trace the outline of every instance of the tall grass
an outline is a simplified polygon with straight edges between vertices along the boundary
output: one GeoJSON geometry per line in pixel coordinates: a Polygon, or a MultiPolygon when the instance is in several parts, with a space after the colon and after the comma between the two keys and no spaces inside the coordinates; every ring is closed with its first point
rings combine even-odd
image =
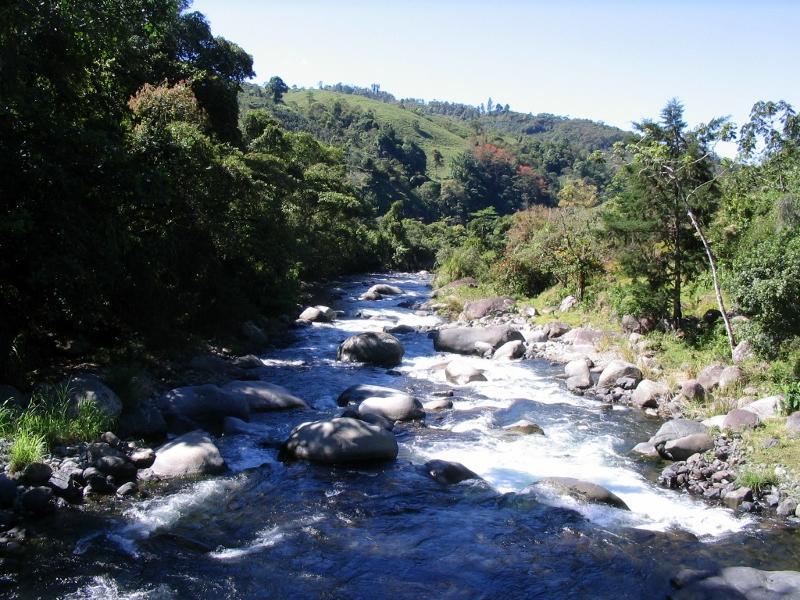
{"type": "Polygon", "coordinates": [[[43,436],[26,430],[20,430],[16,435],[9,449],[9,464],[12,472],[21,470],[29,464],[36,462],[40,462],[44,457],[46,450],[46,443],[43,436]]]}

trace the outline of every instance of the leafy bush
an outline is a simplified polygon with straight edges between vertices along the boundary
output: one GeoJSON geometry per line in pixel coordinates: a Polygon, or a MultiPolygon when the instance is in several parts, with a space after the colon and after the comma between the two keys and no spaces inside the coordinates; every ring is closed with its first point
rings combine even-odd
{"type": "Polygon", "coordinates": [[[782,407],[784,414],[788,415],[796,411],[800,410],[800,381],[794,381],[785,385],[783,389],[784,393],[784,399],[782,407]]]}
{"type": "Polygon", "coordinates": [[[666,313],[669,300],[668,292],[662,289],[653,289],[646,283],[636,280],[626,284],[619,284],[609,289],[609,298],[612,309],[617,315],[631,314],[637,316],[643,316],[658,317],[666,313]]]}

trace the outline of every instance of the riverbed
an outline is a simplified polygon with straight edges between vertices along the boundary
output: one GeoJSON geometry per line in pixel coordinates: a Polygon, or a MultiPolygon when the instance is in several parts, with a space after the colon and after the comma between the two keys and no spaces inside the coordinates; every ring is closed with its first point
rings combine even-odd
{"type": "Polygon", "coordinates": [[[402,364],[394,370],[335,362],[337,346],[349,335],[399,323],[424,328],[440,325],[440,318],[399,305],[425,301],[432,293],[424,275],[395,274],[364,276],[338,283],[334,307],[345,314],[332,324],[316,324],[299,330],[295,344],[263,355],[259,378],[284,386],[313,406],[313,410],[258,414],[251,435],[220,436],[217,441],[230,471],[220,477],[168,484],[158,494],[120,510],[63,510],[37,526],[43,535],[29,543],[20,570],[9,571],[3,592],[18,598],[607,598],[661,598],[670,593],[670,578],[682,569],[743,565],[772,570],[799,568],[800,550],[794,530],[710,504],[656,484],[657,468],[629,454],[630,447],[654,434],[661,423],[636,410],[617,406],[607,411],[598,402],[571,394],[558,376],[562,368],[537,360],[500,362],[479,358],[467,358],[484,371],[488,381],[453,387],[437,366],[451,356],[436,352],[425,331],[398,335],[406,350],[402,364]],[[357,469],[278,461],[279,446],[298,423],[339,415],[336,399],[344,389],[359,382],[409,390],[423,402],[452,391],[453,409],[427,413],[424,425],[400,424],[394,430],[400,449],[396,462],[357,469]],[[603,485],[621,498],[632,510],[586,505],[559,494],[538,498],[518,492],[544,476],[576,477],[603,485]],[[432,481],[419,467],[431,458],[460,462],[483,478],[448,486],[432,481]],[[373,302],[357,299],[374,282],[399,286],[405,293],[373,302]],[[524,418],[541,425],[545,436],[511,434],[502,427],[524,418]]]}

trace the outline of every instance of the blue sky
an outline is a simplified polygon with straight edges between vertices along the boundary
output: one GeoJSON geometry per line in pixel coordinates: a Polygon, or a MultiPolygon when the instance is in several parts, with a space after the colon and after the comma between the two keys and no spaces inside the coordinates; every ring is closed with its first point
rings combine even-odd
{"type": "Polygon", "coordinates": [[[318,81],[351,83],[364,86],[375,83],[399,97],[417,97],[479,104],[490,97],[523,112],[546,112],[599,120],[628,129],[632,121],[656,116],[668,99],[676,96],[685,104],[687,120],[692,124],[728,114],[741,125],[755,100],[783,99],[800,106],[800,1],[741,2],[737,1],[571,1],[551,2],[493,1],[339,1],[288,0],[282,1],[196,0],[192,8],[206,14],[214,33],[233,40],[254,56],[257,83],[279,74],[289,85],[316,86],[318,81]]]}

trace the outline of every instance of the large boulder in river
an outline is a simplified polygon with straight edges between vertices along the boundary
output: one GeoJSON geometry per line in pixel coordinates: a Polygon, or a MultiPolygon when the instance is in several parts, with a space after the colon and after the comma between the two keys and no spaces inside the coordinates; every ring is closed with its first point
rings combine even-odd
{"type": "Polygon", "coordinates": [[[474,367],[464,360],[453,360],[446,365],[445,372],[445,378],[451,383],[462,385],[477,381],[488,381],[482,371],[474,367]]]}
{"type": "Polygon", "coordinates": [[[461,481],[473,479],[481,479],[478,475],[460,463],[441,460],[431,460],[424,464],[424,473],[439,483],[447,485],[460,483],[461,481]]]}
{"type": "Polygon", "coordinates": [[[182,435],[156,449],[156,457],[151,469],[154,474],[161,477],[177,477],[194,476],[219,473],[225,469],[225,464],[216,446],[206,432],[199,430],[182,435]]]}
{"type": "Polygon", "coordinates": [[[497,297],[465,302],[462,314],[463,320],[470,320],[479,319],[492,314],[501,314],[510,311],[514,305],[514,300],[509,297],[497,297]]]}
{"type": "Polygon", "coordinates": [[[660,402],[669,396],[669,389],[667,385],[663,383],[645,379],[638,384],[632,395],[631,400],[632,404],[639,408],[657,408],[660,402]]]}
{"type": "Polygon", "coordinates": [[[447,328],[436,331],[431,334],[436,351],[452,352],[463,354],[472,354],[476,352],[476,342],[485,342],[495,349],[510,341],[518,340],[524,342],[524,338],[520,332],[508,326],[504,326],[447,328]]]}
{"type": "Polygon", "coordinates": [[[164,394],[158,401],[158,405],[168,420],[188,419],[195,422],[216,424],[221,423],[225,416],[234,416],[248,421],[250,414],[250,401],[246,396],[229,393],[214,385],[206,384],[195,386],[187,386],[173,389],[164,394]]]}
{"type": "Polygon", "coordinates": [[[665,422],[659,429],[654,436],[650,438],[649,443],[655,445],[694,434],[701,433],[708,434],[708,428],[700,422],[687,419],[677,418],[665,422]]]}
{"type": "Polygon", "coordinates": [[[368,291],[361,295],[359,299],[366,300],[378,300],[388,295],[399,295],[404,292],[398,287],[386,284],[376,284],[369,288],[368,291]]]}
{"type": "Polygon", "coordinates": [[[641,370],[634,364],[619,360],[613,360],[606,365],[601,374],[598,380],[597,386],[603,388],[613,387],[618,379],[625,378],[631,378],[638,383],[642,378],[641,370]]]}
{"type": "Polygon", "coordinates": [[[366,384],[357,384],[347,388],[341,393],[337,399],[338,406],[346,406],[351,403],[358,404],[366,399],[375,397],[384,398],[394,397],[398,395],[404,395],[410,398],[412,397],[405,392],[392,388],[381,386],[366,384]]]}
{"type": "Polygon", "coordinates": [[[591,387],[592,383],[590,370],[586,359],[582,358],[568,362],[565,366],[565,374],[567,378],[566,382],[568,389],[573,390],[583,389],[591,387]]]}
{"type": "Polygon", "coordinates": [[[394,460],[398,452],[398,446],[394,434],[384,429],[353,418],[342,417],[332,419],[301,424],[293,430],[284,445],[284,452],[296,458],[328,464],[374,462],[379,461],[394,460]]]}
{"type": "Polygon", "coordinates": [[[254,412],[298,408],[308,408],[307,402],[293,395],[284,387],[263,381],[230,381],[222,387],[224,391],[232,395],[244,397],[249,404],[249,409],[254,412]]]}
{"type": "Polygon", "coordinates": [[[337,360],[345,362],[361,362],[386,367],[393,367],[401,363],[404,352],[404,348],[398,339],[392,335],[384,332],[367,332],[347,338],[339,347],[337,353],[337,360]]]}
{"type": "Polygon", "coordinates": [[[524,342],[517,340],[513,340],[502,345],[493,354],[492,358],[498,360],[511,360],[518,359],[524,356],[526,350],[524,342]]]}
{"type": "Polygon", "coordinates": [[[390,421],[404,421],[415,420],[424,418],[425,414],[420,402],[408,394],[399,391],[397,394],[389,396],[377,396],[365,398],[358,406],[358,413],[362,418],[371,415],[376,415],[390,421]]]}
{"type": "Polygon", "coordinates": [[[623,500],[602,486],[570,477],[547,477],[525,488],[521,493],[534,493],[542,488],[549,488],[559,493],[568,495],[580,501],[595,504],[604,504],[624,510],[630,510],[623,500]]]}
{"type": "Polygon", "coordinates": [[[67,382],[68,397],[70,405],[73,409],[82,403],[88,402],[93,404],[108,417],[115,419],[121,414],[123,406],[121,399],[95,375],[89,374],[82,374],[71,377],[67,382]]]}
{"type": "Polygon", "coordinates": [[[329,307],[321,305],[318,305],[313,307],[308,307],[302,311],[298,318],[301,320],[311,322],[330,322],[334,320],[336,313],[329,307]]]}
{"type": "Polygon", "coordinates": [[[744,566],[725,567],[717,571],[684,570],[672,579],[672,584],[677,590],[668,596],[675,600],[729,599],[734,600],[756,600],[800,598],[800,573],[796,571],[766,571],[744,566]]]}
{"type": "Polygon", "coordinates": [[[707,433],[697,433],[668,441],[658,445],[657,449],[662,457],[675,461],[681,461],[686,460],[694,454],[706,452],[714,448],[714,441],[707,433]]]}

